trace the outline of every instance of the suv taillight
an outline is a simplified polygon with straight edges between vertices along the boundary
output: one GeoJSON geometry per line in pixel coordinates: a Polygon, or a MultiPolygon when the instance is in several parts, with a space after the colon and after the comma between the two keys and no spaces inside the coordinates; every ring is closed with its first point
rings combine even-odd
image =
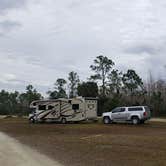
{"type": "Polygon", "coordinates": [[[146,116],[147,116],[147,112],[144,112],[143,115],[146,116]]]}

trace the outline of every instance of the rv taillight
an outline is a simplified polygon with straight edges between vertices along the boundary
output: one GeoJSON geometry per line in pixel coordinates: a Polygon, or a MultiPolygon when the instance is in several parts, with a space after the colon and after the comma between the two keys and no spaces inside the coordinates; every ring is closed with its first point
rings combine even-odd
{"type": "Polygon", "coordinates": [[[143,115],[146,116],[147,116],[147,112],[144,112],[143,115]]]}

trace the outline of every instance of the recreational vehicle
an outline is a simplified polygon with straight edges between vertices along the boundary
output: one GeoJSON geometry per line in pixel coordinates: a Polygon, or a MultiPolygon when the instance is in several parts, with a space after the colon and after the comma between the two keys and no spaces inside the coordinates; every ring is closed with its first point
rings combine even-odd
{"type": "Polygon", "coordinates": [[[34,110],[33,111],[29,116],[29,121],[33,123],[40,122],[59,122],[63,123],[72,122],[77,122],[87,120],[97,120],[97,99],[95,98],[90,98],[76,97],[78,98],[68,99],[62,99],[42,100],[34,101],[30,104],[30,108],[34,110]]]}

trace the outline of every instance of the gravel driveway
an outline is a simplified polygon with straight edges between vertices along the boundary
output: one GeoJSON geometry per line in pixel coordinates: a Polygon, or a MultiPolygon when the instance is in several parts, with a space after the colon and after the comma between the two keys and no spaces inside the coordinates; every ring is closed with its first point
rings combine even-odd
{"type": "Polygon", "coordinates": [[[12,138],[1,132],[0,133],[0,165],[11,166],[60,166],[60,164],[39,153],[28,147],[19,143],[19,142],[12,138]]]}

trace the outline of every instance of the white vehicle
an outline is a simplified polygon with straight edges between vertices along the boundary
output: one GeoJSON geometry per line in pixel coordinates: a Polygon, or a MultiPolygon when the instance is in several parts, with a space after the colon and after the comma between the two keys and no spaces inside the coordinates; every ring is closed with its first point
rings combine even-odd
{"type": "Polygon", "coordinates": [[[88,98],[76,97],[78,98],[68,99],[62,99],[44,100],[34,101],[30,104],[30,108],[33,109],[33,113],[29,115],[29,121],[34,123],[37,122],[59,122],[63,123],[72,122],[77,122],[87,120],[97,120],[97,99],[95,98],[88,98]]]}
{"type": "Polygon", "coordinates": [[[102,118],[103,116],[103,123],[108,124],[114,122],[132,122],[134,124],[138,124],[143,123],[147,120],[150,119],[151,115],[150,110],[147,106],[133,106],[131,107],[118,107],[114,109],[110,112],[103,113],[102,118]]]}

